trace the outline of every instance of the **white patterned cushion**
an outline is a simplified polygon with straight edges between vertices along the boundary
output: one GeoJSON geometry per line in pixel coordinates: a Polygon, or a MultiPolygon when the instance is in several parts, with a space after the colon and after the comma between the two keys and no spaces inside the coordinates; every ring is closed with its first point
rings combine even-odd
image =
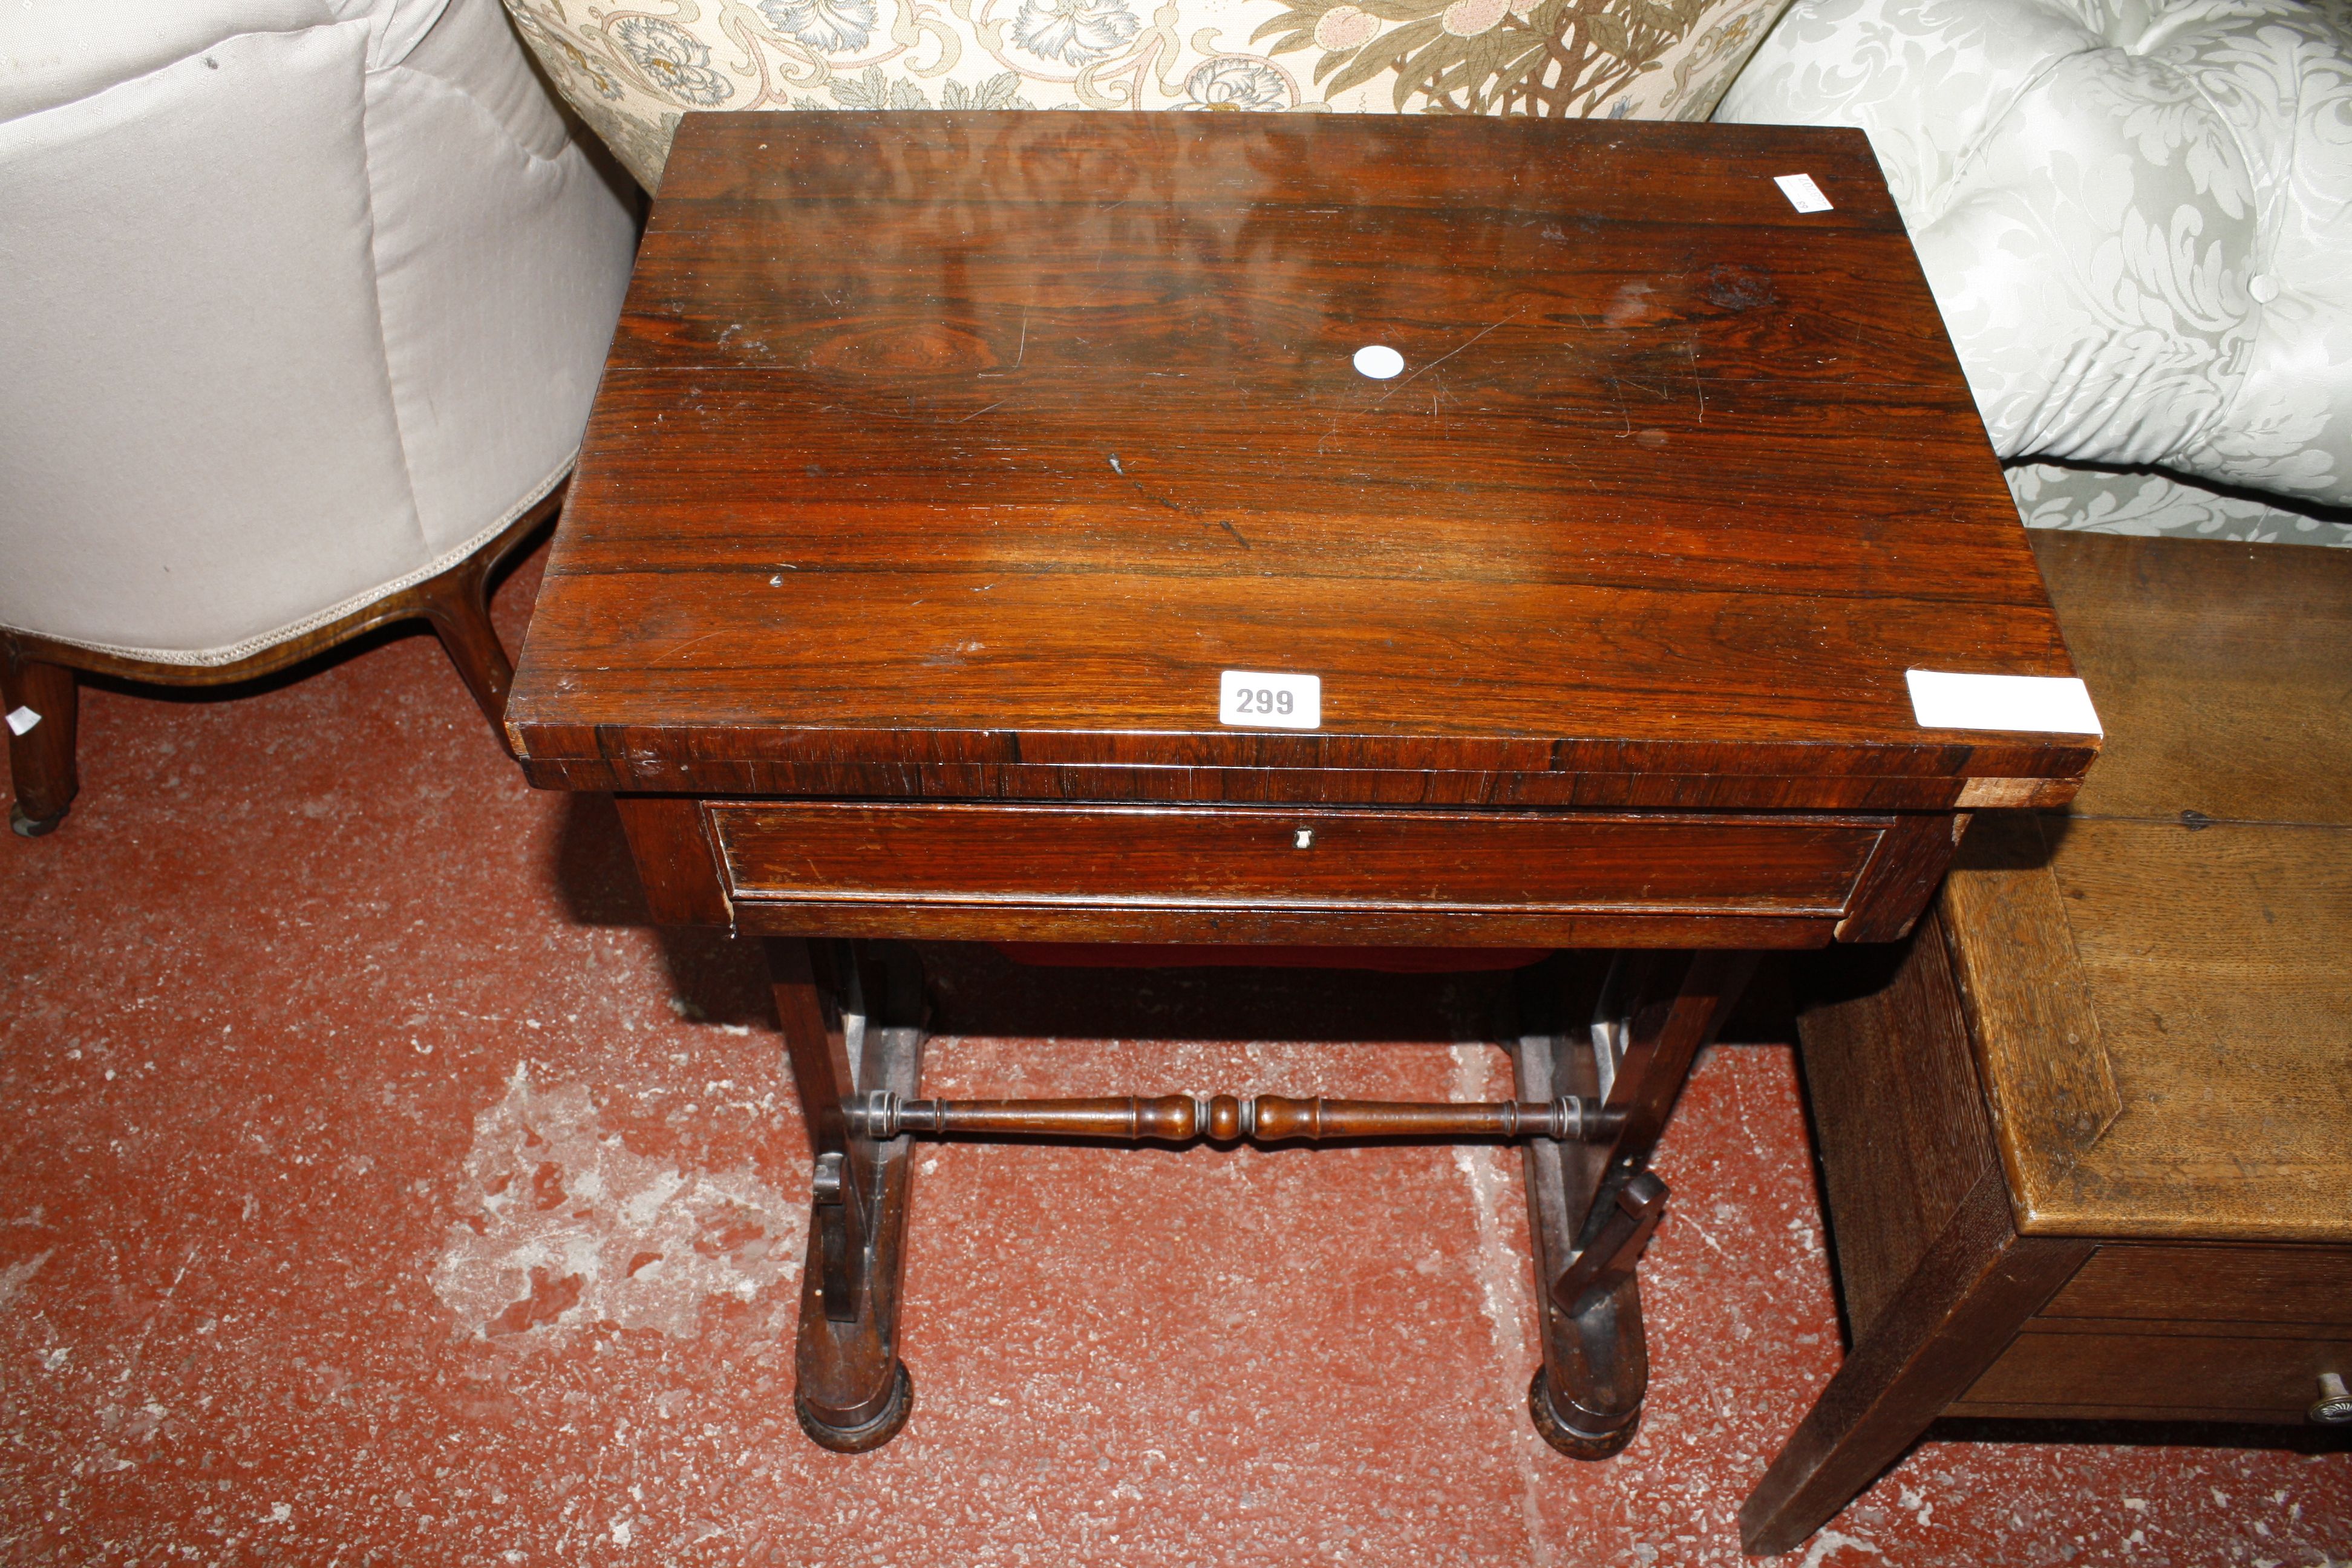
{"type": "Polygon", "coordinates": [[[2309,509],[2252,494],[2215,491],[2163,472],[2144,470],[2116,471],[2029,461],[2011,464],[2004,473],[2025,526],[2146,536],[2191,537],[2249,542],[2292,543],[2352,548],[2352,513],[2339,509],[2309,509]]]}
{"type": "Polygon", "coordinates": [[[649,191],[656,188],[679,115],[691,110],[1006,109],[1427,111],[1705,120],[1788,0],[673,0],[625,11],[584,0],[506,0],[509,12],[562,92],[649,191]]]}
{"type": "Polygon", "coordinates": [[[544,88],[492,0],[8,0],[0,5],[0,626],[147,660],[195,666],[231,664],[447,569],[500,531],[570,468],[631,268],[635,216],[544,88]]]}
{"type": "Polygon", "coordinates": [[[1719,121],[1858,125],[1868,132],[1895,195],[1994,442],[2001,455],[2163,468],[2204,479],[2339,506],[2352,502],[2352,4],[2288,0],[1799,0],[1723,101],[1719,121]]]}

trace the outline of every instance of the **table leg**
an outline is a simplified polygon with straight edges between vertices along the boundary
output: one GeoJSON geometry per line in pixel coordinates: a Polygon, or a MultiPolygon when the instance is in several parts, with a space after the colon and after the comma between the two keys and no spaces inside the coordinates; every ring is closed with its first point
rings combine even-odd
{"type": "Polygon", "coordinates": [[[1590,1024],[1606,999],[1622,1037],[1604,1104],[1624,1112],[1623,1125],[1610,1142],[1592,1144],[1532,1141],[1523,1148],[1545,1359],[1528,1390],[1531,1418],[1548,1443],[1570,1457],[1598,1460],[1622,1449],[1634,1436],[1646,1390],[1647,1361],[1637,1281],[1629,1263],[1646,1234],[1634,1227],[1625,1266],[1564,1301],[1556,1289],[1583,1251],[1598,1244],[1617,1248],[1650,1184],[1641,1182],[1627,1205],[1619,1200],[1646,1167],[1697,1050],[1714,1037],[1756,966],[1755,953],[1703,950],[1694,952],[1641,952],[1621,955],[1612,974],[1603,955],[1570,954],[1564,972],[1537,971],[1559,983],[1554,994],[1527,997],[1535,1030],[1521,1035],[1514,1052],[1518,1098],[1600,1097],[1604,1092],[1590,1024]]]}
{"type": "Polygon", "coordinates": [[[912,1171],[910,1139],[874,1141],[852,1134],[846,1110],[851,1096],[882,1089],[910,1098],[919,1094],[922,1045],[920,976],[911,952],[840,942],[772,939],[765,944],[781,1025],[806,1123],[814,1166],[814,1196],[798,1333],[796,1410],[803,1428],[814,1442],[836,1451],[862,1453],[895,1436],[911,1408],[911,1381],[897,1352],[898,1309],[912,1171]]]}
{"type": "Polygon", "coordinates": [[[2086,1260],[2096,1244],[2077,1237],[2021,1237],[2015,1231],[2007,1183],[1996,1166],[1973,1185],[1896,1294],[1854,1340],[1843,1363],[1744,1504],[1738,1516],[1744,1552],[1759,1557],[1792,1552],[1904,1455],[1938,1415],[1993,1363],[2019,1329],[2086,1260]]]}

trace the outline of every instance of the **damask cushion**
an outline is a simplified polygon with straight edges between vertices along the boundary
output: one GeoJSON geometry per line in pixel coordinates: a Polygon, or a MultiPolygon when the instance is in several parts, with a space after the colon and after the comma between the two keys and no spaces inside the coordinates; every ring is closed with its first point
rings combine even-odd
{"type": "Polygon", "coordinates": [[[2116,471],[2026,460],[2007,466],[2006,477],[2025,526],[2145,536],[2165,536],[2266,543],[2294,543],[2352,548],[2352,510],[2314,507],[2244,492],[2221,492],[2157,470],[2116,471]]]}
{"type": "Polygon", "coordinates": [[[583,0],[506,0],[519,27],[562,92],[649,191],[656,187],[679,114],[697,110],[1099,109],[1520,113],[1583,117],[1705,120],[1788,0],[666,0],[658,8],[609,8],[583,0]]]}
{"type": "Polygon", "coordinates": [[[2214,484],[2276,493],[2327,507],[2352,503],[2352,4],[2334,0],[1799,0],[1723,101],[1720,121],[1857,125],[1868,132],[1902,211],[2000,454],[2168,469],[2214,484]]]}

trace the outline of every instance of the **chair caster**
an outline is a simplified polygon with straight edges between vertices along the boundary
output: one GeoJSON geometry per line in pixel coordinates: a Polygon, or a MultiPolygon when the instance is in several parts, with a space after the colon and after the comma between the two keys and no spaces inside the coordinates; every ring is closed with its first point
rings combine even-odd
{"type": "Polygon", "coordinates": [[[28,838],[44,837],[52,832],[61,824],[68,812],[61,810],[53,816],[44,818],[37,818],[27,815],[21,805],[11,805],[10,826],[17,836],[28,838]]]}
{"type": "Polygon", "coordinates": [[[1628,1445],[1638,1430],[1640,1411],[1638,1407],[1612,1430],[1588,1434],[1560,1419],[1548,1393],[1545,1368],[1538,1366],[1528,1389],[1528,1406],[1533,1426],[1549,1446],[1565,1456],[1582,1460],[1601,1460],[1614,1456],[1628,1445]]]}
{"type": "Polygon", "coordinates": [[[911,1377],[903,1361],[897,1364],[892,1395],[882,1410],[868,1421],[851,1427],[834,1426],[815,1419],[796,1389],[794,1399],[795,1414],[805,1435],[818,1446],[837,1453],[864,1453],[879,1447],[896,1436],[911,1413],[912,1396],[911,1377]]]}

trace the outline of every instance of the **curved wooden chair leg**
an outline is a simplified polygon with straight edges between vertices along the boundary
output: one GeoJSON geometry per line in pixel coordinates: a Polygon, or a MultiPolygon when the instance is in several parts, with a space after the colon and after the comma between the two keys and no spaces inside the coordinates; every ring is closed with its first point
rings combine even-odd
{"type": "Polygon", "coordinates": [[[538,525],[559,509],[569,481],[561,484],[489,546],[414,590],[417,609],[430,624],[462,679],[488,721],[502,747],[512,752],[504,730],[503,712],[513,675],[511,661],[497,634],[489,614],[490,580],[502,563],[536,534],[538,525]]]}
{"type": "Polygon", "coordinates": [[[503,712],[513,673],[511,662],[490,621],[488,584],[500,564],[537,536],[541,526],[557,512],[569,486],[566,480],[535,503],[467,559],[424,583],[390,594],[335,621],[228,664],[192,665],[131,658],[19,632],[0,632],[0,712],[26,715],[9,725],[9,755],[16,798],[11,825],[21,837],[38,837],[55,829],[77,794],[78,668],[142,682],[198,687],[223,685],[272,674],[383,625],[421,617],[430,625],[506,750],[503,712]]]}
{"type": "Polygon", "coordinates": [[[421,608],[455,668],[504,745],[503,712],[513,673],[511,662],[493,626],[488,611],[485,573],[478,557],[420,586],[421,608]]]}
{"type": "Polygon", "coordinates": [[[0,710],[8,716],[8,746],[15,799],[9,818],[15,833],[26,837],[45,836],[61,823],[79,788],[76,755],[78,731],[78,686],[71,668],[30,658],[11,637],[0,653],[0,710]]]}

